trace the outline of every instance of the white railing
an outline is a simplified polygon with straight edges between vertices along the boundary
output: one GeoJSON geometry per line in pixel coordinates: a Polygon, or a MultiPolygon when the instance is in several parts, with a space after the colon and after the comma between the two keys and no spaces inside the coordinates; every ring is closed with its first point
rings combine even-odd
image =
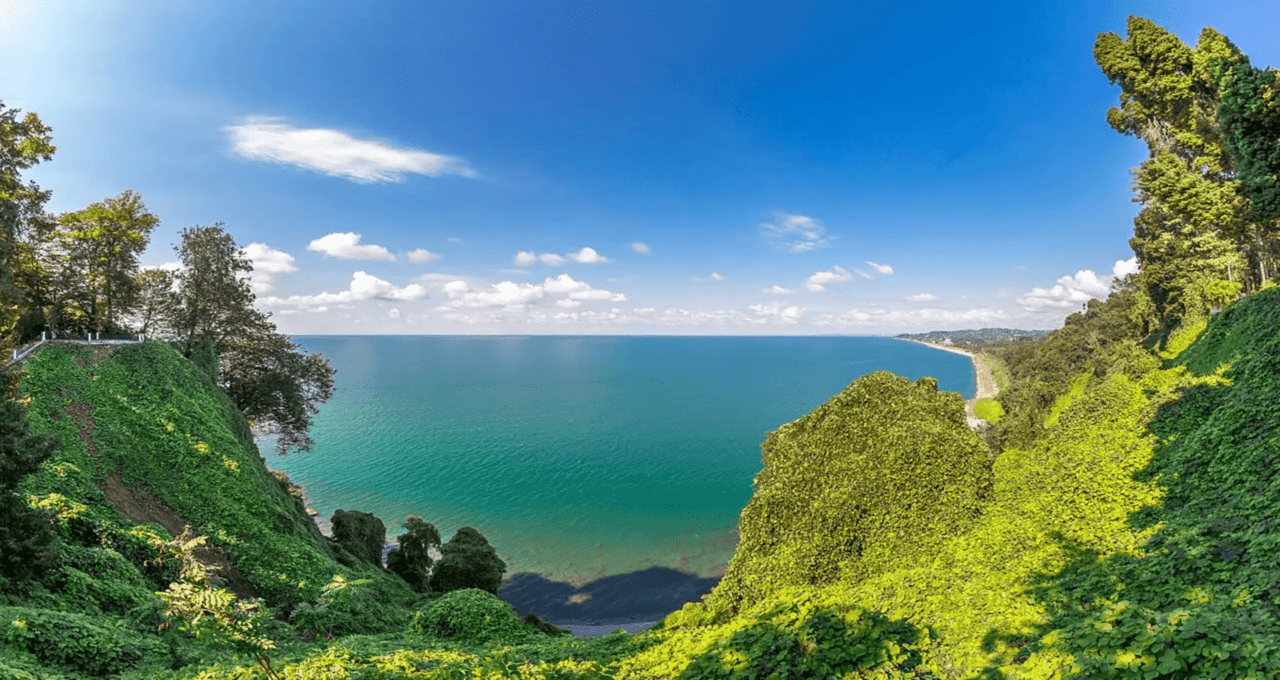
{"type": "Polygon", "coordinates": [[[28,358],[35,350],[44,345],[52,343],[70,344],[105,345],[132,344],[145,341],[146,336],[142,334],[138,335],[136,339],[100,339],[100,333],[85,333],[84,340],[70,335],[64,339],[49,336],[46,332],[42,332],[40,340],[34,341],[22,347],[13,349],[12,356],[3,366],[6,370],[28,358]]]}

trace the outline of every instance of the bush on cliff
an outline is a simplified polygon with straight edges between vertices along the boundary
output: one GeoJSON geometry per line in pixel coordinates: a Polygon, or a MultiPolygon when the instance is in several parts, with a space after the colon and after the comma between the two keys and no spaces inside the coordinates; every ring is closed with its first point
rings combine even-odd
{"type": "Polygon", "coordinates": [[[472,588],[483,590],[497,596],[507,566],[482,534],[470,527],[461,527],[441,549],[442,558],[435,567],[431,580],[431,588],[443,592],[472,588]]]}
{"type": "Polygon", "coordinates": [[[937,391],[936,382],[926,378],[914,383],[884,371],[862,377],[811,413],[768,434],[762,447],[764,468],[755,478],[753,495],[740,520],[740,542],[723,579],[707,599],[713,610],[730,615],[786,586],[820,586],[880,570],[905,556],[930,550],[941,538],[966,529],[978,514],[991,485],[991,453],[983,441],[966,426],[963,399],[957,394],[937,391]]]}
{"type": "Polygon", "coordinates": [[[338,509],[332,516],[331,521],[333,539],[340,545],[358,558],[376,566],[382,567],[382,549],[386,541],[386,529],[384,523],[371,513],[338,509]]]}

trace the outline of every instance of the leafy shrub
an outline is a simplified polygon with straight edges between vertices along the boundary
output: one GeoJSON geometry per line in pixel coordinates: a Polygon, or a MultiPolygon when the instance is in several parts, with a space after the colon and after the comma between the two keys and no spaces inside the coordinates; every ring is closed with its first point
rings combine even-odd
{"type": "Polygon", "coordinates": [[[455,639],[474,645],[484,645],[495,640],[500,640],[508,644],[529,641],[534,634],[521,620],[512,607],[485,590],[472,588],[450,591],[414,615],[408,629],[411,634],[429,637],[455,639]]]}
{"type": "Polygon", "coordinates": [[[340,575],[335,575],[331,582],[323,588],[321,596],[314,603],[302,603],[296,606],[289,618],[301,633],[328,637],[402,629],[409,619],[410,611],[402,606],[408,586],[393,579],[361,579],[349,581],[340,575]]]}
{"type": "Polygon", "coordinates": [[[498,556],[496,551],[478,531],[470,527],[462,527],[456,531],[454,536],[440,548],[442,558],[435,567],[431,579],[431,588],[441,592],[475,588],[486,591],[496,596],[500,588],[506,565],[498,556]]]}
{"type": "Polygon", "coordinates": [[[0,607],[0,642],[23,648],[45,664],[95,676],[119,673],[136,666],[146,653],[159,651],[160,645],[155,639],[142,636],[118,619],[20,607],[0,607]]]}

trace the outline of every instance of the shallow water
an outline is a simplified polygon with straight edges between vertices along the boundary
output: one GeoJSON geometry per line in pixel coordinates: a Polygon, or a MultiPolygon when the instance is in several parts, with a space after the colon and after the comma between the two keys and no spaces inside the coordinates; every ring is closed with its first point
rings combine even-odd
{"type": "Polygon", "coordinates": [[[577,583],[660,565],[703,576],[719,576],[736,546],[736,522],[751,493],[751,479],[761,468],[759,446],[766,432],[809,412],[865,373],[886,369],[909,378],[937,376],[940,388],[972,397],[975,376],[968,358],[904,341],[870,337],[341,336],[296,336],[305,350],[323,353],[337,370],[335,395],[314,419],[314,451],[277,457],[268,439],[259,441],[269,465],[302,484],[323,521],[338,509],[373,512],[396,534],[405,516],[418,515],[437,525],[446,541],[459,526],[475,526],[495,545],[511,573],[528,572],[577,583]]]}

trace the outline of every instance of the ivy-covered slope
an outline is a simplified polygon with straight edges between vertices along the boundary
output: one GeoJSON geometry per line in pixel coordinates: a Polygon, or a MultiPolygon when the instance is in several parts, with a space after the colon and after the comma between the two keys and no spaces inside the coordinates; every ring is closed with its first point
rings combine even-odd
{"type": "MultiPolygon", "coordinates": [[[[1028,447],[1003,449],[994,462],[994,486],[978,517],[927,551],[902,550],[873,573],[847,571],[836,583],[793,586],[794,564],[768,562],[782,541],[750,543],[748,526],[734,560],[759,565],[754,596],[734,618],[725,616],[718,602],[743,587],[727,578],[703,604],[689,604],[652,633],[663,642],[625,662],[624,677],[764,677],[771,664],[805,674],[877,668],[883,677],[984,678],[1259,678],[1280,675],[1280,578],[1275,565],[1280,536],[1280,333],[1280,290],[1273,289],[1244,300],[1213,319],[1204,333],[1168,365],[1131,342],[1068,383],[1039,436],[1028,447]]],[[[861,515],[833,514],[827,489],[847,486],[855,468],[827,462],[828,441],[798,439],[787,463],[801,470],[813,464],[829,472],[814,483],[789,487],[790,526],[830,525],[809,534],[791,532],[788,553],[799,556],[862,523],[861,515]]],[[[879,486],[895,489],[906,502],[938,482],[891,464],[873,471],[879,486]]],[[[906,401],[886,391],[884,410],[912,418],[906,401]]],[[[820,419],[860,417],[832,403],[820,419]]],[[[758,484],[752,503],[780,491],[758,484]]],[[[836,549],[834,560],[846,565],[851,556],[836,549]]]]}
{"type": "Polygon", "coordinates": [[[966,426],[963,401],[957,394],[938,391],[936,380],[927,377],[914,383],[886,371],[861,377],[816,410],[769,433],[762,447],[764,468],[755,478],[752,498],[739,521],[740,542],[727,571],[709,600],[714,608],[732,613],[785,586],[820,586],[881,571],[905,555],[927,553],[944,537],[969,528],[991,488],[991,456],[986,444],[966,426]]]}
{"type": "MultiPolygon", "coordinates": [[[[336,563],[335,556],[348,557],[322,536],[298,497],[290,494],[287,482],[272,475],[255,446],[245,419],[213,384],[209,374],[162,342],[120,345],[110,352],[56,345],[44,349],[27,361],[20,388],[29,419],[37,429],[61,435],[60,451],[39,472],[25,479],[22,489],[35,505],[56,510],[67,531],[92,532],[95,524],[128,526],[113,506],[152,517],[175,534],[185,522],[224,552],[236,570],[225,575],[242,594],[247,590],[277,607],[313,600],[336,573],[353,575],[353,569],[336,563]]],[[[367,570],[394,585],[399,579],[367,570]]],[[[167,538],[154,524],[151,533],[167,538]]]]}

